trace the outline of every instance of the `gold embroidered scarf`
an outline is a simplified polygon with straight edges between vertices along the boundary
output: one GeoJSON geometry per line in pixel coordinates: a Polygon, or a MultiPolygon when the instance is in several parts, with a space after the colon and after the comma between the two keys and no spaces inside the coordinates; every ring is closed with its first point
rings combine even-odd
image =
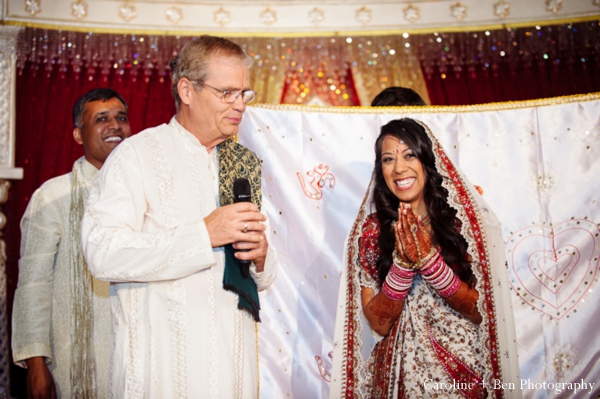
{"type": "MultiPolygon", "coordinates": [[[[219,197],[221,206],[233,204],[233,183],[238,178],[246,178],[250,182],[252,202],[261,210],[261,168],[260,161],[255,153],[230,138],[218,146],[219,168],[219,197]]],[[[224,288],[237,294],[239,298],[238,303],[238,308],[250,312],[255,321],[260,321],[259,314],[260,306],[257,287],[252,277],[244,277],[237,259],[233,255],[235,251],[231,245],[226,245],[225,250],[225,270],[223,280],[224,288]]]]}

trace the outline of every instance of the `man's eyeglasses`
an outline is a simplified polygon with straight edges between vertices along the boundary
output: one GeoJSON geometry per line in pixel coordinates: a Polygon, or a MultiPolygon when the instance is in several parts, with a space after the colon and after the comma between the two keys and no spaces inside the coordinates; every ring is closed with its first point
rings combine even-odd
{"type": "Polygon", "coordinates": [[[254,100],[257,93],[252,90],[236,90],[232,91],[228,90],[222,90],[207,84],[205,82],[198,80],[193,81],[195,82],[204,85],[222,94],[221,99],[227,103],[233,103],[237,100],[240,95],[242,96],[242,101],[247,104],[254,100]]]}

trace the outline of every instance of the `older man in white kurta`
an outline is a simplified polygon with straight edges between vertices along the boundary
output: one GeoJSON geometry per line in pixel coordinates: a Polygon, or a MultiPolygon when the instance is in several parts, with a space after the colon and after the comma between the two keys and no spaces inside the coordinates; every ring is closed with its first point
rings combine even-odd
{"type": "Polygon", "coordinates": [[[258,394],[258,363],[256,326],[251,314],[238,308],[238,296],[222,288],[225,264],[223,246],[232,242],[237,251],[236,258],[253,261],[249,272],[259,291],[268,287],[275,277],[277,266],[273,251],[268,247],[263,216],[253,204],[241,203],[219,207],[219,145],[236,132],[247,101],[254,95],[248,88],[248,68],[244,54],[225,39],[203,37],[182,49],[178,65],[172,65],[178,112],[169,124],[146,130],[126,142],[108,160],[91,192],[82,227],[84,249],[90,270],[96,278],[110,281],[114,329],[110,393],[119,398],[256,398],[258,394]],[[208,70],[199,76],[195,72],[198,53],[208,61],[208,70]]]}

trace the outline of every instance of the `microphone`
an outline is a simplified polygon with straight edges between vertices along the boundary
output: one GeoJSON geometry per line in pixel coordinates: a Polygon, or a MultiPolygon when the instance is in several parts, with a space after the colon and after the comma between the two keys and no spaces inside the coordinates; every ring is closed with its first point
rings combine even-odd
{"type": "MultiPolygon", "coordinates": [[[[233,186],[233,203],[246,202],[251,202],[251,187],[248,179],[244,178],[239,178],[234,181],[233,186]]],[[[241,268],[242,275],[247,278],[249,277],[249,269],[251,261],[247,260],[241,260],[236,258],[241,268]]],[[[239,251],[246,252],[249,250],[241,250],[239,251]]]]}

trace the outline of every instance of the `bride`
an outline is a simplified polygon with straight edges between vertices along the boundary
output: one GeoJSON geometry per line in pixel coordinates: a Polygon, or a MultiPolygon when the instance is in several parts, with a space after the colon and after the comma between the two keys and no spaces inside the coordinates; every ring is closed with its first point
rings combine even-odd
{"type": "Polygon", "coordinates": [[[514,324],[499,223],[480,196],[447,157],[440,145],[425,125],[412,119],[399,119],[384,125],[375,145],[375,166],[371,183],[347,241],[337,312],[331,398],[484,398],[521,397],[514,324]]]}

